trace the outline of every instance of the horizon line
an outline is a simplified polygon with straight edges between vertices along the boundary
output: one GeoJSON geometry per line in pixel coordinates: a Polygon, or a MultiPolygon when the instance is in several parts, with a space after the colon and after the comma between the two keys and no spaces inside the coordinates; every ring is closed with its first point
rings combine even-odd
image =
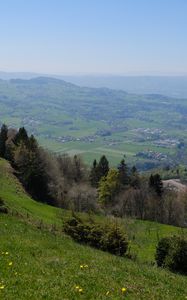
{"type": "Polygon", "coordinates": [[[156,72],[146,73],[139,72],[119,73],[113,73],[89,72],[59,72],[49,72],[25,71],[8,71],[0,70],[0,73],[9,74],[19,74],[31,75],[38,76],[36,75],[43,76],[87,76],[94,77],[98,76],[105,77],[185,77],[187,76],[187,72],[179,72],[173,73],[169,72],[156,72]]]}

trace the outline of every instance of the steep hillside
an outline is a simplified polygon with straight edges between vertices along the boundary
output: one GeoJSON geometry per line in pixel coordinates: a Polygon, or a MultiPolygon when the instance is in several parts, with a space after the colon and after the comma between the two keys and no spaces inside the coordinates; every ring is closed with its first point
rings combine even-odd
{"type": "MultiPolygon", "coordinates": [[[[0,197],[3,199],[13,215],[17,215],[21,218],[36,225],[43,223],[45,225],[49,227],[54,226],[61,229],[63,222],[71,216],[71,212],[41,203],[33,200],[24,190],[22,186],[13,173],[13,170],[7,161],[0,159],[0,197]]],[[[181,229],[177,227],[160,224],[155,222],[136,220],[127,218],[118,220],[122,226],[124,226],[131,240],[131,245],[132,249],[137,255],[140,261],[150,262],[154,262],[155,247],[159,238],[166,235],[180,233],[181,229]]],[[[93,216],[99,222],[108,222],[108,219],[101,216],[93,216]]],[[[88,217],[84,214],[80,215],[84,218],[88,217]]],[[[186,229],[183,233],[187,234],[186,229]]]]}
{"type": "MultiPolygon", "coordinates": [[[[27,195],[13,174],[10,166],[6,161],[0,160],[0,196],[5,202],[9,209],[9,215],[0,214],[0,267],[1,271],[0,286],[0,298],[8,300],[43,299],[57,300],[66,299],[177,299],[184,299],[187,295],[187,277],[175,274],[165,270],[159,269],[151,263],[154,257],[155,245],[158,235],[165,235],[180,230],[174,227],[148,222],[129,220],[123,221],[130,236],[134,236],[132,243],[133,251],[141,252],[136,261],[117,257],[76,243],[62,233],[62,224],[64,219],[68,217],[71,213],[47,205],[36,202],[27,195]]],[[[97,220],[104,222],[104,218],[98,216],[97,220]]]]}
{"type": "Polygon", "coordinates": [[[24,190],[22,186],[13,173],[13,170],[8,162],[4,160],[0,160],[0,196],[5,202],[7,206],[13,214],[18,214],[25,219],[29,218],[34,221],[42,221],[48,224],[52,224],[56,222],[59,222],[59,218],[57,216],[59,211],[57,208],[40,203],[33,200],[24,190]]]}

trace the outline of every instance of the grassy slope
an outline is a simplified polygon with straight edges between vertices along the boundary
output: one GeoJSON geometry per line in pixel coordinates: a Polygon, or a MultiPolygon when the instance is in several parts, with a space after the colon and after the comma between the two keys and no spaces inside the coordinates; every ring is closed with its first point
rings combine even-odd
{"type": "Polygon", "coordinates": [[[158,269],[148,262],[153,259],[154,249],[157,235],[164,235],[178,230],[177,228],[148,222],[132,221],[125,221],[130,236],[137,235],[133,245],[134,249],[139,249],[140,254],[138,262],[134,262],[127,259],[115,257],[109,254],[74,243],[71,239],[64,235],[58,233],[55,235],[44,229],[40,230],[33,226],[33,221],[42,220],[46,224],[55,224],[61,228],[61,218],[67,218],[69,213],[65,211],[60,212],[55,208],[35,202],[27,196],[20,185],[15,179],[8,164],[4,161],[0,161],[0,195],[11,209],[22,215],[19,219],[14,216],[0,215],[0,268],[1,272],[0,281],[0,286],[5,285],[4,289],[0,289],[0,299],[60,299],[169,299],[184,299],[187,295],[187,277],[174,274],[164,270],[158,269]],[[77,285],[84,289],[82,294],[77,291],[75,287],[77,285]],[[127,288],[127,292],[124,296],[121,291],[122,286],[127,288]],[[88,268],[80,270],[80,264],[87,264],[88,268]],[[8,262],[13,262],[13,266],[8,266],[8,262]],[[1,253],[8,251],[8,255],[1,253]],[[146,256],[148,261],[144,263],[146,256]],[[109,295],[105,295],[109,291],[109,295]]]}

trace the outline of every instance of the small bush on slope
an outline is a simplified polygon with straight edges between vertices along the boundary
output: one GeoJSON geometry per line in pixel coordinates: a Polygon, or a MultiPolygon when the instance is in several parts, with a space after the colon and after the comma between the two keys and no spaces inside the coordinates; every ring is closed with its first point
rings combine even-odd
{"type": "Polygon", "coordinates": [[[158,244],[156,251],[156,257],[157,265],[159,266],[168,267],[170,270],[179,272],[187,274],[187,240],[181,237],[177,236],[173,236],[171,237],[166,237],[161,239],[158,244]]]}
{"type": "Polygon", "coordinates": [[[4,202],[0,196],[0,213],[4,213],[7,214],[8,212],[8,210],[5,206],[4,202]]]}
{"type": "Polygon", "coordinates": [[[64,228],[65,233],[69,235],[75,240],[81,243],[84,243],[96,248],[109,252],[116,255],[123,256],[126,252],[128,248],[128,243],[126,234],[122,230],[117,224],[111,225],[105,225],[97,224],[91,221],[87,222],[82,220],[74,215],[74,216],[65,223],[64,228]]]}

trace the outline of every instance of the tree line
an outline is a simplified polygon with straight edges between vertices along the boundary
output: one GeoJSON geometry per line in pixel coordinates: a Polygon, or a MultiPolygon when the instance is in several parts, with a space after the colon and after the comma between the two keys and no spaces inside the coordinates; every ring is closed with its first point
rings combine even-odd
{"type": "Polygon", "coordinates": [[[17,130],[9,128],[3,123],[0,133],[0,157],[7,159],[11,164],[15,171],[15,173],[27,191],[35,200],[47,203],[56,206],[77,211],[92,211],[98,213],[111,214],[120,217],[132,217],[147,220],[152,220],[168,224],[181,225],[184,227],[187,213],[187,196],[178,194],[174,191],[165,190],[159,173],[148,175],[140,174],[135,166],[130,169],[123,158],[116,168],[110,168],[109,163],[105,155],[101,156],[100,161],[94,160],[91,168],[87,167],[79,156],[70,157],[66,154],[57,155],[46,150],[41,147],[33,135],[29,136],[24,126],[17,130]]]}

